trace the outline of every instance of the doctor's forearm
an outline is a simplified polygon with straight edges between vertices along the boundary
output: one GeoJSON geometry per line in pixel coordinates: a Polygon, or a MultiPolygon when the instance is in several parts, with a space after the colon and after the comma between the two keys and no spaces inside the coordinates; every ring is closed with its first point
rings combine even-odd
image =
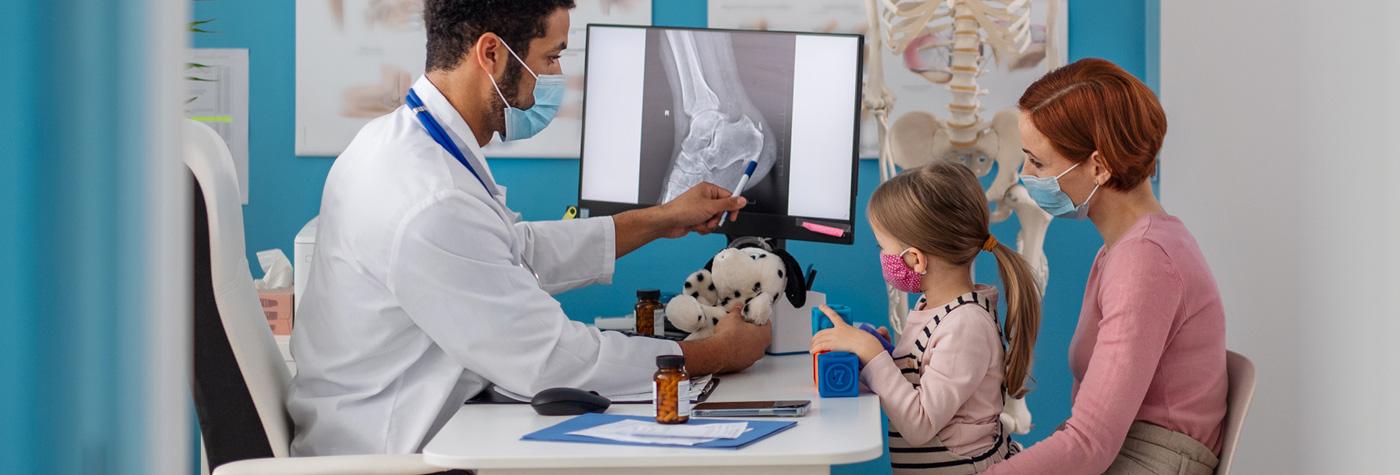
{"type": "Polygon", "coordinates": [[[665,229],[656,215],[655,208],[642,209],[624,212],[613,216],[613,221],[615,229],[616,258],[620,258],[646,244],[663,236],[665,229]]]}
{"type": "Polygon", "coordinates": [[[713,338],[699,340],[683,341],[679,342],[685,361],[685,368],[688,374],[697,375],[715,374],[730,371],[730,363],[726,361],[725,352],[715,344],[720,340],[713,338]]]}

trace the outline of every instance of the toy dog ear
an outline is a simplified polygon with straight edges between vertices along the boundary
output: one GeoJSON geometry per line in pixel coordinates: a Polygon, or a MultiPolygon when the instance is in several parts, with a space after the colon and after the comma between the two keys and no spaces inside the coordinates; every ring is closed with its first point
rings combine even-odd
{"type": "Polygon", "coordinates": [[[804,306],[806,297],[807,289],[805,278],[800,265],[796,259],[789,253],[785,250],[780,249],[771,251],[782,260],[785,269],[786,277],[786,282],[785,295],[794,308],[800,308],[804,306]]]}

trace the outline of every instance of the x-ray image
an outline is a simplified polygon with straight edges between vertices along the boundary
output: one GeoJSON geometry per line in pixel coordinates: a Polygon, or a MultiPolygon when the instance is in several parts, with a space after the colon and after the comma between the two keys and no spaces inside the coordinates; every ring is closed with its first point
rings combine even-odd
{"type": "Polygon", "coordinates": [[[641,202],[665,203],[701,182],[708,181],[730,190],[737,185],[749,161],[757,159],[757,168],[743,193],[750,202],[749,211],[783,214],[787,209],[795,40],[756,33],[679,30],[648,30],[642,98],[642,143],[638,196],[641,202]]]}

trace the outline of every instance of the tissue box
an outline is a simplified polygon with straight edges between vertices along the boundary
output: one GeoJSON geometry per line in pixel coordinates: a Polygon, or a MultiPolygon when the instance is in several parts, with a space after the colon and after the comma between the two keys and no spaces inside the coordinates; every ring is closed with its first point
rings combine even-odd
{"type": "Polygon", "coordinates": [[[814,383],[819,394],[822,398],[839,397],[854,397],[858,395],[859,368],[859,359],[855,354],[847,352],[821,352],[813,356],[813,365],[814,383]]]}
{"type": "Polygon", "coordinates": [[[284,288],[282,289],[259,290],[259,299],[269,325],[274,335],[290,335],[293,327],[294,292],[292,288],[284,288]]]}

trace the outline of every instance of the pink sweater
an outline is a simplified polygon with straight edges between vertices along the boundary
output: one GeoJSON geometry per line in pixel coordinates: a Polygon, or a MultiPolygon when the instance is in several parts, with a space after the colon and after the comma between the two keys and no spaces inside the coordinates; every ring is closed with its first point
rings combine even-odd
{"type": "Polygon", "coordinates": [[[980,454],[993,446],[1002,409],[1003,351],[995,316],[977,303],[985,302],[990,309],[996,309],[997,290],[993,287],[978,285],[973,292],[959,297],[967,302],[983,301],[960,306],[955,302],[921,306],[908,314],[900,339],[892,354],[901,356],[898,363],[890,353],[880,353],[861,370],[861,380],[877,395],[890,421],[890,430],[898,432],[912,446],[926,446],[935,441],[960,455],[969,456],[980,454]],[[909,360],[917,345],[924,346],[917,378],[906,378],[902,370],[914,371],[915,364],[909,360]],[[941,318],[937,328],[930,336],[922,333],[934,316],[941,318]],[[950,312],[944,311],[945,305],[955,308],[950,312]]]}
{"type": "Polygon", "coordinates": [[[1224,311],[1215,281],[1193,237],[1177,218],[1153,214],[1139,220],[1110,250],[1100,250],[1089,276],[1082,310],[1070,349],[1070,366],[1075,379],[1071,417],[1059,431],[1006,461],[993,466],[986,474],[1100,474],[1113,462],[1133,421],[1144,421],[1188,435],[1219,453],[1221,425],[1226,411],[1227,384],[1224,311]]]}

